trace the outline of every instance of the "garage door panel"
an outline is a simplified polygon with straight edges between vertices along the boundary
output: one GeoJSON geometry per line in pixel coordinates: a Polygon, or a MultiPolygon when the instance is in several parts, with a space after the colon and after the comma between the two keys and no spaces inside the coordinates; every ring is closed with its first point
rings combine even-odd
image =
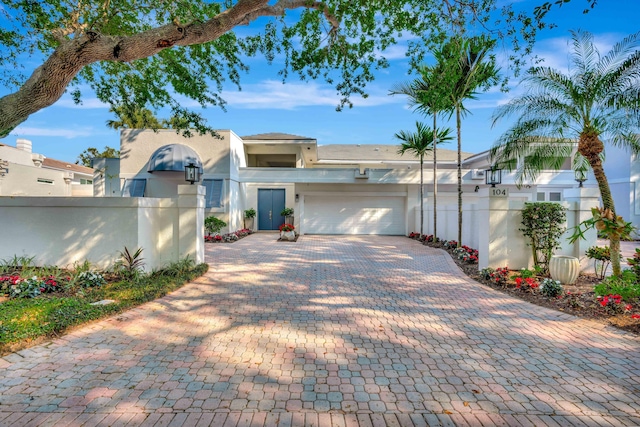
{"type": "Polygon", "coordinates": [[[312,234],[367,234],[400,235],[404,234],[404,197],[320,196],[306,196],[305,201],[305,213],[304,232],[312,234]]]}

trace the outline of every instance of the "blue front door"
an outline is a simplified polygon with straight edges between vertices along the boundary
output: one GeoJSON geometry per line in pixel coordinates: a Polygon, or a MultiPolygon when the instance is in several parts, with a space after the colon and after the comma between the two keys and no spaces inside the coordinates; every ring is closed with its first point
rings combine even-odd
{"type": "Polygon", "coordinates": [[[285,207],[285,189],[258,189],[258,210],[257,214],[258,218],[258,230],[278,230],[280,226],[284,223],[285,218],[279,214],[285,207]]]}

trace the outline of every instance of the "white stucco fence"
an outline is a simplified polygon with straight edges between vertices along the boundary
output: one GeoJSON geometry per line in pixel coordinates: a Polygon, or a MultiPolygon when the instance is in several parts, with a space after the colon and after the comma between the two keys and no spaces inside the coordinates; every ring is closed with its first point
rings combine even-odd
{"type": "Polygon", "coordinates": [[[130,252],[142,247],[146,271],[157,269],[188,256],[199,263],[204,261],[204,186],[179,185],[177,198],[84,198],[62,197],[22,197],[0,198],[0,217],[2,221],[2,244],[0,248],[0,259],[9,259],[15,256],[35,256],[35,262],[39,265],[73,266],[76,262],[89,261],[98,268],[108,268],[119,258],[119,254],[126,246],[130,252]]]}

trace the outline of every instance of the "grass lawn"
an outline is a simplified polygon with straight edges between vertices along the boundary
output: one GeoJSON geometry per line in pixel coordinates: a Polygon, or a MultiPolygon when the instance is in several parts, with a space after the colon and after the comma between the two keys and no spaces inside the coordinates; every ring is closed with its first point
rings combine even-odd
{"type": "Polygon", "coordinates": [[[195,265],[187,259],[171,265],[165,269],[146,274],[141,273],[123,277],[115,275],[109,277],[106,283],[100,286],[86,288],[74,285],[73,281],[62,289],[49,293],[43,293],[34,298],[13,298],[0,303],[0,355],[26,348],[62,334],[70,328],[97,320],[126,310],[163,296],[179,288],[188,282],[204,274],[208,269],[208,264],[195,265]],[[113,300],[113,303],[105,305],[91,305],[91,303],[102,300],[113,300]]]}

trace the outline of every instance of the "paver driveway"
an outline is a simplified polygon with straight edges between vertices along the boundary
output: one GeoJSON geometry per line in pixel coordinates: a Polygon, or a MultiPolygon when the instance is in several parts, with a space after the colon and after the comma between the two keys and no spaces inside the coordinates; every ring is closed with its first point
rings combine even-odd
{"type": "Polygon", "coordinates": [[[517,300],[493,291],[464,277],[446,254],[401,237],[329,237],[305,236],[296,243],[275,242],[275,234],[256,234],[230,245],[207,245],[207,257],[212,266],[206,276],[167,297],[46,344],[0,359],[0,425],[222,425],[454,425],[640,425],[640,340],[634,336],[517,300]]]}

